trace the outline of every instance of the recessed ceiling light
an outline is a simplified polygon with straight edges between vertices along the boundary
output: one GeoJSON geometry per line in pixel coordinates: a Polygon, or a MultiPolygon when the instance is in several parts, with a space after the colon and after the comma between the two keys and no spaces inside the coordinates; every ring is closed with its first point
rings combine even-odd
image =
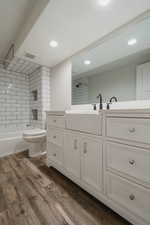
{"type": "Polygon", "coordinates": [[[90,65],[91,63],[91,61],[89,60],[85,60],[84,63],[86,65],[90,65]]]}
{"type": "Polygon", "coordinates": [[[129,46],[135,45],[137,42],[138,41],[134,38],[133,38],[129,40],[128,43],[129,46]]]}
{"type": "Polygon", "coordinates": [[[54,40],[52,40],[52,42],[51,40],[49,44],[51,48],[52,46],[54,48],[58,46],[58,42],[54,40]]]}
{"type": "Polygon", "coordinates": [[[99,0],[99,4],[102,6],[107,6],[110,2],[110,0],[99,0]]]}

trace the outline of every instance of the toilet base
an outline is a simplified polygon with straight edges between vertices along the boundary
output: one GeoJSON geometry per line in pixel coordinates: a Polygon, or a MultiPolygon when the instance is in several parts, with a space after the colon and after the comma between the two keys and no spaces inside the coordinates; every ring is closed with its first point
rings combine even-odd
{"type": "Polygon", "coordinates": [[[42,155],[46,153],[45,149],[43,149],[43,143],[42,143],[36,142],[38,143],[30,143],[29,146],[29,157],[33,158],[34,157],[38,157],[36,156],[42,155]]]}

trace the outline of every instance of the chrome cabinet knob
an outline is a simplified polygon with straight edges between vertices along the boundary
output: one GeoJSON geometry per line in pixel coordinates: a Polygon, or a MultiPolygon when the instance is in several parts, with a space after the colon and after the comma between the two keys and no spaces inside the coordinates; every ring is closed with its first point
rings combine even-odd
{"type": "Polygon", "coordinates": [[[129,164],[132,165],[136,164],[135,163],[135,160],[129,160],[129,164]]]}
{"type": "Polygon", "coordinates": [[[133,201],[134,199],[135,201],[135,197],[132,193],[129,197],[129,199],[133,201]]]}
{"type": "Polygon", "coordinates": [[[58,121],[54,120],[52,121],[55,123],[58,121]]]}
{"type": "Polygon", "coordinates": [[[56,136],[53,136],[53,139],[56,139],[56,136]]]}
{"type": "Polygon", "coordinates": [[[56,157],[56,153],[54,153],[53,156],[56,157]]]}
{"type": "Polygon", "coordinates": [[[129,132],[132,133],[134,133],[136,131],[135,128],[129,128],[129,132]]]}

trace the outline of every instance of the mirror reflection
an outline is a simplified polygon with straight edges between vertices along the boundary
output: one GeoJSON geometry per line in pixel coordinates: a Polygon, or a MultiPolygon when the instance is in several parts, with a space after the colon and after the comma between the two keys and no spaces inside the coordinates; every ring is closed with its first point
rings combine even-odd
{"type": "Polygon", "coordinates": [[[99,102],[98,95],[102,94],[104,102],[110,101],[111,97],[115,96],[118,101],[145,100],[150,99],[150,18],[148,18],[133,26],[127,28],[123,31],[116,35],[106,40],[98,46],[88,51],[84,51],[84,52],[74,57],[72,61],[73,65],[72,70],[72,105],[81,104],[88,104],[95,103],[99,102]]]}

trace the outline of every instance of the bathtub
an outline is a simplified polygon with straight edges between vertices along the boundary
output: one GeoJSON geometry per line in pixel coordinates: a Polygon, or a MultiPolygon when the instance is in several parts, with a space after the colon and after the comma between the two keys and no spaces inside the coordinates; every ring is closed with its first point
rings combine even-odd
{"type": "Polygon", "coordinates": [[[8,132],[4,131],[6,132],[0,132],[0,157],[6,156],[12,154],[23,151],[28,149],[28,144],[24,141],[22,137],[23,131],[8,132]]]}

